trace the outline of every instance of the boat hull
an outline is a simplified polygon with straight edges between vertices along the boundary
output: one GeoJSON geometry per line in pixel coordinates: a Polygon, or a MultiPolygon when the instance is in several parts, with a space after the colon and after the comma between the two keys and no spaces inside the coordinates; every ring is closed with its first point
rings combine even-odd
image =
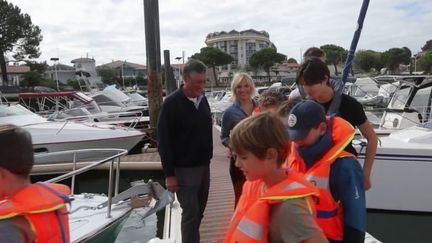
{"type": "MultiPolygon", "coordinates": [[[[63,151],[68,150],[88,149],[99,148],[111,148],[131,150],[134,146],[142,140],[143,135],[137,135],[133,136],[129,136],[112,138],[81,141],[67,141],[48,143],[41,143],[33,145],[34,149],[37,153],[42,153],[63,151]]],[[[46,157],[40,157],[35,160],[35,164],[44,164],[64,162],[69,162],[73,161],[73,154],[68,154],[66,155],[53,155],[46,157]]],[[[101,158],[108,156],[112,156],[113,154],[109,152],[93,151],[89,152],[82,152],[75,156],[76,161],[85,161],[90,159],[94,159],[101,158]]]]}
{"type": "Polygon", "coordinates": [[[119,233],[123,224],[130,214],[133,209],[128,204],[115,205],[113,206],[111,212],[111,217],[107,219],[107,208],[98,209],[92,208],[85,208],[77,209],[80,207],[94,207],[106,201],[108,197],[95,194],[80,194],[74,196],[74,199],[71,203],[69,218],[69,223],[71,239],[71,242],[75,243],[82,242],[110,242],[105,239],[115,239],[119,233]]]}
{"type": "MultiPolygon", "coordinates": [[[[432,212],[432,153],[432,130],[425,127],[416,126],[398,131],[391,134],[387,137],[381,137],[378,146],[372,173],[372,188],[368,190],[366,196],[368,208],[375,209],[426,212],[432,212]]],[[[359,162],[364,163],[365,149],[360,149],[359,162]]]]}

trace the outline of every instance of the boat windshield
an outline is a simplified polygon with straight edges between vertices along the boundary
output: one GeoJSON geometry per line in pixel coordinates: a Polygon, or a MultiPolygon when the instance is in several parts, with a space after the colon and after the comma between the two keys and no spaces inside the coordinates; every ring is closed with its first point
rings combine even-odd
{"type": "Polygon", "coordinates": [[[31,114],[36,115],[20,105],[1,105],[0,108],[0,117],[21,116],[19,115],[29,115],[31,114]]]}
{"type": "Polygon", "coordinates": [[[392,98],[390,104],[389,102],[388,108],[393,109],[404,109],[408,100],[410,93],[412,89],[410,86],[405,86],[395,92],[392,98]]]}
{"type": "Polygon", "coordinates": [[[418,90],[417,91],[410,105],[410,108],[412,108],[416,110],[424,116],[422,117],[429,117],[429,115],[427,114],[430,110],[431,94],[432,86],[428,86],[430,87],[423,88],[418,90]]]}

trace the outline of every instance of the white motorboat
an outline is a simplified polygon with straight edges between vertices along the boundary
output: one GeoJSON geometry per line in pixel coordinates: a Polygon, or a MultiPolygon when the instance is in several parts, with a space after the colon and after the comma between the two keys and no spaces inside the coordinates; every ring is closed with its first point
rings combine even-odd
{"type": "MultiPolygon", "coordinates": [[[[19,104],[6,104],[2,103],[0,106],[0,123],[10,123],[22,127],[31,133],[33,141],[35,153],[42,153],[89,148],[117,148],[131,150],[144,137],[144,133],[134,129],[111,126],[97,126],[93,124],[84,123],[80,123],[72,121],[53,122],[33,113],[19,104]]],[[[69,157],[60,157],[51,157],[42,161],[36,159],[36,163],[50,163],[71,160],[69,157]]],[[[95,156],[90,153],[86,156],[95,156]]]]}
{"type": "MultiPolygon", "coordinates": [[[[119,149],[97,149],[96,152],[106,152],[109,154],[106,158],[79,169],[46,181],[54,183],[63,181],[72,177],[71,192],[73,193],[69,196],[72,200],[69,205],[68,210],[69,225],[71,242],[104,242],[111,240],[117,236],[126,220],[134,209],[138,208],[143,209],[139,211],[141,221],[159,211],[164,209],[174,202],[174,195],[170,192],[164,189],[159,183],[150,181],[147,184],[142,181],[133,183],[132,187],[118,194],[120,169],[120,156],[125,155],[128,151],[119,149]],[[95,168],[105,163],[114,160],[118,161],[115,170],[112,163],[109,172],[108,195],[93,193],[84,193],[74,194],[75,177],[85,172],[95,168]]],[[[39,159],[44,159],[51,156],[58,157],[59,154],[79,154],[89,150],[76,150],[36,155],[35,157],[39,159]]]]}
{"type": "MultiPolygon", "coordinates": [[[[132,112],[139,113],[145,116],[148,116],[148,106],[139,106],[134,103],[132,98],[125,94],[121,91],[117,89],[114,85],[110,85],[112,86],[108,86],[101,91],[97,91],[88,95],[93,98],[100,107],[102,111],[110,113],[115,112],[132,112]]],[[[136,97],[133,98],[136,100],[136,97]]]]}
{"type": "MultiPolygon", "coordinates": [[[[393,132],[389,136],[381,137],[378,146],[372,173],[372,188],[367,191],[367,207],[373,209],[395,210],[408,211],[432,212],[432,189],[431,185],[432,163],[432,122],[423,124],[393,132]]],[[[352,142],[359,149],[359,161],[363,164],[365,154],[364,143],[361,147],[357,141],[352,142]]]]}
{"type": "Polygon", "coordinates": [[[397,89],[389,103],[387,108],[384,112],[380,127],[384,129],[388,129],[392,130],[405,128],[430,121],[432,118],[430,114],[431,104],[432,76],[419,76],[411,79],[405,78],[401,83],[400,87],[397,89]]]}
{"type": "Polygon", "coordinates": [[[38,114],[41,114],[45,116],[50,120],[75,120],[91,122],[96,122],[99,126],[100,124],[113,125],[119,125],[139,129],[147,128],[149,124],[149,116],[142,116],[142,112],[114,112],[110,113],[102,111],[101,107],[90,97],[81,92],[71,91],[65,91],[61,92],[36,92],[18,93],[19,103],[38,114]]]}
{"type": "Polygon", "coordinates": [[[136,105],[141,106],[148,106],[148,99],[136,91],[132,91],[130,92],[126,92],[125,94],[129,96],[131,98],[131,102],[136,105]]]}
{"type": "Polygon", "coordinates": [[[432,76],[418,75],[420,76],[389,76],[377,77],[378,80],[385,78],[393,80],[392,86],[397,85],[397,89],[393,94],[386,108],[382,109],[377,109],[367,110],[366,113],[369,121],[374,125],[376,134],[379,136],[386,136],[395,131],[431,121],[432,117],[430,113],[431,107],[432,91],[432,76]]]}

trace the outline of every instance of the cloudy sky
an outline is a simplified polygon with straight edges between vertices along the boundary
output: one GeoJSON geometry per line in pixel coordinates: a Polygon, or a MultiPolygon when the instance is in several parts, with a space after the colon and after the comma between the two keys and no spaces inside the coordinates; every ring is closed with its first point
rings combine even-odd
{"type": "MultiPolygon", "coordinates": [[[[249,29],[264,30],[270,34],[270,39],[276,46],[279,52],[299,60],[301,51],[311,46],[318,46],[326,44],[336,44],[348,49],[352,38],[361,4],[361,0],[221,0],[159,0],[161,48],[170,50],[172,63],[178,63],[173,59],[185,51],[186,58],[205,46],[204,40],[207,34],[212,32],[249,29]]],[[[143,6],[143,0],[7,0],[21,8],[22,12],[30,14],[33,22],[42,29],[43,39],[40,48],[42,53],[39,60],[48,60],[52,57],[59,57],[61,63],[69,64],[72,59],[88,56],[95,58],[98,65],[115,60],[124,60],[142,64],[146,63],[143,6]]],[[[360,40],[357,49],[370,49],[381,51],[394,47],[408,46],[413,53],[417,53],[427,40],[432,39],[432,0],[371,0],[360,40]]]]}

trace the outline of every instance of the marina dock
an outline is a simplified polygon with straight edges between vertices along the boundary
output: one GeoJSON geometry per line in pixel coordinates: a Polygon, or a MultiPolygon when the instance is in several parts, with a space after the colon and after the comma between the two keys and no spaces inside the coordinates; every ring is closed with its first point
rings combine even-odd
{"type": "MultiPolygon", "coordinates": [[[[213,130],[213,143],[214,149],[213,158],[211,162],[211,177],[209,197],[203,220],[200,228],[201,236],[201,242],[208,243],[223,242],[224,236],[233,213],[234,205],[234,195],[229,173],[229,160],[226,155],[226,148],[220,143],[219,132],[215,127],[213,130]]],[[[162,168],[159,155],[156,149],[149,148],[144,153],[124,156],[121,160],[121,170],[161,170],[162,168]]],[[[66,172],[72,170],[72,162],[60,163],[40,165],[35,165],[32,171],[33,175],[41,174],[66,172]]],[[[77,162],[77,169],[91,164],[93,162],[77,162]]],[[[105,170],[109,169],[109,163],[105,163],[97,169],[105,170]]]]}

